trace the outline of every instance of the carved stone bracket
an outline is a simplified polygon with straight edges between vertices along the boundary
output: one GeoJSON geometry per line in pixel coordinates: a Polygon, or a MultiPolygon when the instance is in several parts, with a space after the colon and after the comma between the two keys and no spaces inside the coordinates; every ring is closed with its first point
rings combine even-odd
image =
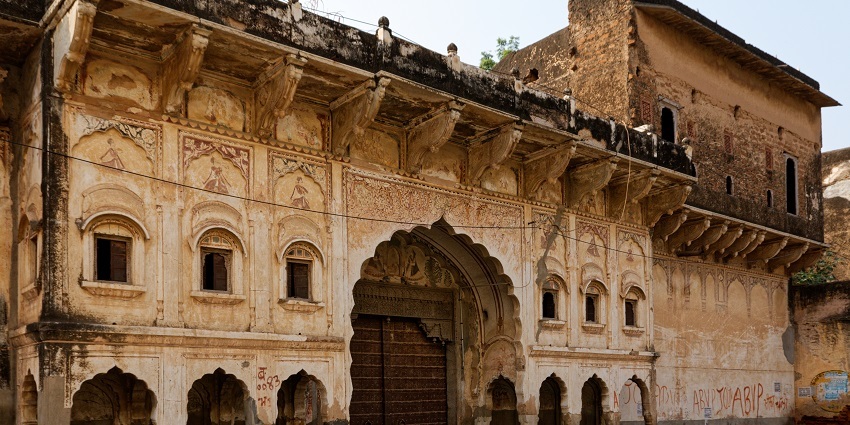
{"type": "Polygon", "coordinates": [[[618,159],[614,158],[597,161],[591,164],[582,166],[569,174],[567,206],[572,208],[578,205],[582,198],[587,195],[592,195],[606,186],[610,180],[617,167],[618,159]]]}
{"type": "Polygon", "coordinates": [[[653,232],[654,237],[660,238],[666,242],[670,236],[678,230],[682,224],[686,221],[690,211],[686,209],[684,209],[669,215],[668,215],[659,220],[655,226],[653,232]]]}
{"type": "Polygon", "coordinates": [[[647,198],[646,205],[646,226],[653,227],[663,214],[671,214],[677,209],[684,205],[685,201],[692,190],[691,185],[681,185],[670,189],[665,190],[657,194],[652,195],[647,198]]]}
{"type": "Polygon", "coordinates": [[[712,224],[702,235],[691,243],[692,250],[698,250],[700,254],[704,253],[707,254],[709,246],[716,242],[727,232],[729,224],[729,220],[724,220],[712,224]]]}
{"type": "Polygon", "coordinates": [[[382,77],[376,81],[370,80],[331,103],[332,117],[332,132],[333,138],[332,143],[335,155],[345,156],[349,154],[349,148],[355,138],[362,137],[366,129],[372,122],[377,114],[386,91],[386,87],[390,84],[390,78],[382,77]]]}
{"type": "Polygon", "coordinates": [[[783,238],[764,243],[750,252],[751,253],[744,254],[748,260],[767,261],[775,257],[787,244],[789,240],[788,236],[783,238]]]}
{"type": "Polygon", "coordinates": [[[814,249],[811,249],[804,253],[799,259],[788,266],[786,271],[792,274],[800,271],[812,266],[823,256],[824,252],[823,248],[818,248],[814,249]]]}
{"type": "Polygon", "coordinates": [[[255,93],[257,117],[257,135],[263,138],[270,138],[274,133],[274,128],[278,119],[286,115],[293,100],[299,82],[303,74],[303,67],[307,61],[296,55],[287,55],[281,64],[272,69],[269,75],[264,78],[255,93]]]}
{"type": "Polygon", "coordinates": [[[744,227],[739,225],[728,230],[705,250],[705,255],[710,255],[716,253],[723,254],[727,248],[728,248],[741,237],[744,231],[744,227]]]}
{"type": "Polygon", "coordinates": [[[60,22],[54,33],[54,84],[60,91],[69,91],[73,83],[76,74],[84,60],[89,46],[94,20],[97,10],[97,0],[79,0],[74,3],[60,22]]]}
{"type": "Polygon", "coordinates": [[[678,231],[669,238],[669,246],[671,251],[675,251],[681,246],[690,246],[692,242],[698,239],[711,225],[711,220],[708,218],[700,218],[683,224],[678,231]]]}
{"type": "Polygon", "coordinates": [[[164,64],[163,89],[163,101],[164,109],[167,114],[175,115],[182,113],[185,95],[193,86],[200,71],[205,51],[209,41],[209,36],[212,32],[194,24],[185,34],[183,38],[165,60],[164,64]]]}
{"type": "Polygon", "coordinates": [[[738,255],[738,253],[748,247],[759,235],[759,231],[754,229],[748,229],[750,230],[743,231],[741,236],[736,239],[724,250],[718,252],[725,257],[734,257],[738,255]]]}
{"type": "Polygon", "coordinates": [[[619,218],[625,207],[626,209],[638,203],[649,194],[660,173],[658,170],[653,169],[648,172],[639,174],[626,181],[613,185],[609,193],[609,216],[613,218],[619,218]]]}
{"type": "Polygon", "coordinates": [[[774,270],[780,267],[787,268],[793,263],[799,260],[809,249],[809,243],[807,242],[802,244],[789,247],[787,247],[768,262],[768,270],[774,270]]]}
{"type": "Polygon", "coordinates": [[[733,258],[738,256],[743,257],[747,255],[761,245],[767,235],[765,231],[758,231],[756,237],[745,247],[733,255],[732,256],[733,258]]]}
{"type": "Polygon", "coordinates": [[[443,107],[441,111],[431,117],[413,128],[408,136],[407,165],[409,171],[416,174],[420,171],[425,155],[430,152],[437,152],[450,138],[454,130],[455,125],[460,117],[460,113],[465,105],[452,101],[443,107]]]}
{"type": "Polygon", "coordinates": [[[576,151],[577,143],[572,141],[549,151],[543,155],[537,157],[526,162],[525,167],[525,192],[528,197],[534,199],[538,199],[537,193],[545,181],[546,182],[554,183],[558,178],[562,176],[576,151]]]}
{"type": "Polygon", "coordinates": [[[478,185],[483,175],[487,169],[491,169],[498,170],[501,165],[513,152],[522,135],[523,126],[519,124],[512,125],[503,127],[499,133],[488,141],[480,144],[472,148],[469,154],[470,162],[469,181],[471,185],[478,185]]]}

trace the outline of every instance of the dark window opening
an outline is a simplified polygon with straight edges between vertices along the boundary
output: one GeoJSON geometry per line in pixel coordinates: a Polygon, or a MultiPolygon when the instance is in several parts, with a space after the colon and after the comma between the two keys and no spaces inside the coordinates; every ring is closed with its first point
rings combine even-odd
{"type": "Polygon", "coordinates": [[[787,212],[795,215],[798,213],[797,208],[797,176],[796,163],[793,158],[786,158],[786,202],[787,212]]]}
{"type": "Polygon", "coordinates": [[[310,264],[301,262],[287,261],[287,297],[292,298],[309,299],[310,264]]]}
{"type": "Polygon", "coordinates": [[[633,327],[636,326],[636,300],[627,300],[625,303],[625,326],[629,326],[633,327]]]}
{"type": "Polygon", "coordinates": [[[773,207],[773,197],[772,192],[771,190],[767,190],[766,194],[767,204],[768,207],[771,208],[773,207]]]}
{"type": "Polygon", "coordinates": [[[726,191],[727,195],[732,195],[733,193],[733,180],[731,176],[727,176],[725,182],[726,180],[726,191]]]}
{"type": "Polygon", "coordinates": [[[663,139],[669,142],[675,142],[675,122],[673,113],[671,109],[664,107],[661,112],[661,135],[663,139]]]}
{"type": "Polygon", "coordinates": [[[586,306],[585,304],[586,311],[586,322],[597,323],[597,297],[594,295],[586,295],[586,306]]]}
{"type": "Polygon", "coordinates": [[[95,257],[96,266],[95,279],[103,281],[127,282],[127,242],[118,240],[103,238],[96,238],[96,252],[95,257]]]}
{"type": "Polygon", "coordinates": [[[556,308],[555,295],[551,292],[546,292],[543,294],[542,305],[542,317],[545,319],[556,319],[556,308]]]}
{"type": "Polygon", "coordinates": [[[39,259],[38,256],[38,237],[34,235],[29,241],[29,248],[28,246],[29,254],[29,274],[28,278],[32,281],[37,280],[38,264],[39,259]]]}
{"type": "Polygon", "coordinates": [[[222,251],[220,252],[203,252],[203,290],[220,291],[225,292],[229,290],[228,285],[228,262],[229,252],[222,251]]]}

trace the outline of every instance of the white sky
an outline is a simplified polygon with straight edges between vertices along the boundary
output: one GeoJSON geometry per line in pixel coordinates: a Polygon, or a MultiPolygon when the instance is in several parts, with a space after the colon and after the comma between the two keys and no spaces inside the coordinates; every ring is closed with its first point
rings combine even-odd
{"type": "MultiPolygon", "coordinates": [[[[447,45],[453,41],[458,47],[463,62],[478,64],[482,50],[494,50],[496,37],[520,36],[520,47],[530,44],[567,25],[567,0],[537,0],[529,1],[487,0],[424,1],[398,0],[301,0],[305,6],[318,5],[318,9],[342,15],[341,22],[372,32],[380,16],[388,16],[394,35],[401,36],[445,55],[447,45]],[[369,24],[362,24],[352,20],[360,20],[369,24]]],[[[850,14],[850,0],[812,0],[805,2],[794,0],[680,0],[767,53],[773,54],[820,82],[822,91],[844,104],[850,105],[850,25],[846,22],[850,14]]],[[[850,147],[850,136],[846,131],[850,126],[850,106],[823,109],[823,151],[850,147]]]]}

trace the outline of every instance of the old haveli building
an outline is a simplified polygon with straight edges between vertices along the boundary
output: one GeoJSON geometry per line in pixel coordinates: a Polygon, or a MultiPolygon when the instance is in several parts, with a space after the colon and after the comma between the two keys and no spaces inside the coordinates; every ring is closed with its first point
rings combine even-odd
{"type": "Polygon", "coordinates": [[[375,33],[366,33],[308,12],[297,2],[218,0],[63,0],[32,2],[0,0],[0,53],[2,106],[0,259],[4,309],[1,418],[23,424],[97,424],[350,423],[359,425],[431,423],[561,424],[676,423],[708,417],[717,422],[788,424],[795,407],[793,349],[787,305],[787,276],[815,260],[823,248],[820,177],[820,108],[836,104],[811,80],[675,1],[572,0],[569,28],[518,52],[501,67],[519,67],[521,74],[487,72],[462,63],[453,44],[445,57],[394,36],[385,17],[375,33]],[[535,67],[540,80],[518,78],[535,67]]]}

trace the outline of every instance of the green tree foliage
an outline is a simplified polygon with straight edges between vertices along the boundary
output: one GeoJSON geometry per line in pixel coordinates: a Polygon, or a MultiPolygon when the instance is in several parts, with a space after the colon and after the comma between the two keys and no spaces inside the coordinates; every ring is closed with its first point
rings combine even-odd
{"type": "Polygon", "coordinates": [[[501,38],[502,37],[497,38],[497,46],[495,51],[495,55],[489,51],[485,51],[481,53],[480,68],[487,70],[491,70],[495,66],[497,62],[501,60],[510,53],[519,50],[519,37],[515,36],[511,36],[507,39],[501,38]]]}
{"type": "Polygon", "coordinates": [[[821,258],[811,267],[797,273],[792,276],[792,284],[797,285],[820,285],[835,281],[834,270],[837,265],[846,261],[838,255],[835,251],[827,250],[821,258]]]}

